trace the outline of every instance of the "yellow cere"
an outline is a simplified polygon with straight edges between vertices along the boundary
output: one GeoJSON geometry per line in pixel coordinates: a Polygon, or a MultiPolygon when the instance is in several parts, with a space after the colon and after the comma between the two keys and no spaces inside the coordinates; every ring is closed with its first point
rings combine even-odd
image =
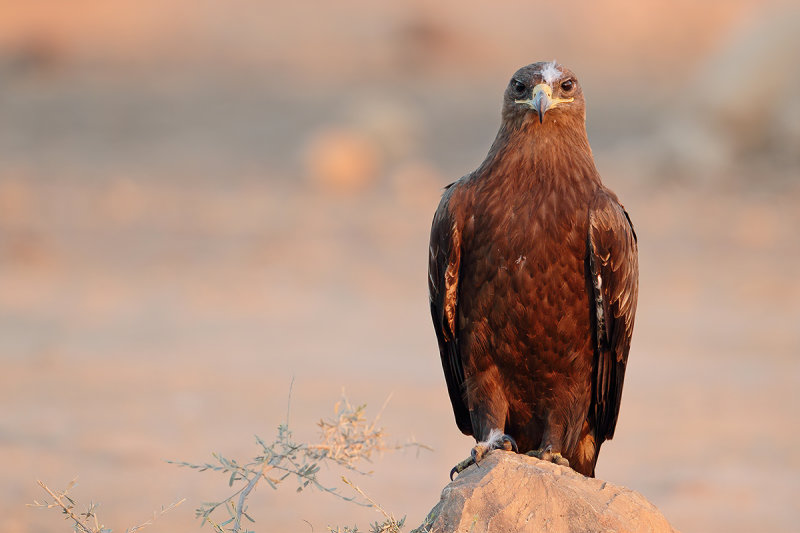
{"type": "Polygon", "coordinates": [[[552,93],[552,89],[549,84],[542,83],[535,86],[533,90],[532,99],[535,98],[538,92],[544,92],[551,101],[551,108],[555,106],[560,103],[566,103],[574,101],[574,97],[564,99],[560,98],[553,98],[552,93]]]}

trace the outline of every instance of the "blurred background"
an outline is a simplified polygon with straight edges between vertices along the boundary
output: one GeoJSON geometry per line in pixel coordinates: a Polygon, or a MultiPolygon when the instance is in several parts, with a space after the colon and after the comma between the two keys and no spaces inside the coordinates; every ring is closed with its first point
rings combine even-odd
{"type": "MultiPolygon", "coordinates": [[[[1,1],[0,11],[0,531],[14,533],[68,530],[56,513],[24,507],[42,496],[37,478],[58,489],[78,475],[77,500],[98,502],[104,524],[119,531],[148,519],[153,510],[186,496],[188,501],[152,526],[151,531],[196,531],[195,506],[227,495],[227,477],[178,469],[161,460],[207,461],[212,450],[243,460],[258,453],[253,433],[269,440],[283,418],[293,377],[291,425],[299,439],[315,439],[317,419],[331,415],[342,390],[374,416],[389,394],[393,395],[380,420],[394,443],[414,437],[435,451],[388,453],[371,465],[374,475],[353,479],[388,510],[415,527],[437,501],[451,465],[465,457],[473,442],[455,428],[429,316],[426,289],[428,231],[443,186],[481,163],[498,128],[502,92],[515,69],[532,61],[556,59],[578,73],[587,97],[589,135],[602,176],[626,205],[639,235],[641,274],[639,311],[616,438],[603,447],[597,476],[639,491],[656,504],[679,530],[704,532],[797,531],[800,486],[799,399],[800,361],[800,5],[762,0],[514,2],[305,2],[174,0],[170,2],[1,1]]],[[[327,525],[366,525],[381,515],[328,496],[261,487],[249,501],[258,531],[325,531],[327,525]]],[[[338,470],[322,470],[322,481],[340,487],[338,470]]]]}

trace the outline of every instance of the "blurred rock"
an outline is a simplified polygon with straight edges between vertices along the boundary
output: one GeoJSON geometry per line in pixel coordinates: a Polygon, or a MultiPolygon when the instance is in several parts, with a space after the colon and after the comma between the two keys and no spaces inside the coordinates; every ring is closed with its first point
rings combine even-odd
{"type": "Polygon", "coordinates": [[[796,178],[800,160],[800,66],[795,57],[800,47],[800,9],[785,7],[757,12],[761,16],[748,19],[745,26],[732,33],[719,49],[674,93],[675,101],[668,105],[676,112],[668,118],[656,143],[662,162],[662,172],[690,176],[695,180],[711,175],[728,177],[738,175],[760,182],[786,175],[796,178]]]}
{"type": "Polygon", "coordinates": [[[312,182],[327,189],[343,192],[353,192],[362,190],[375,181],[378,175],[380,166],[379,148],[368,136],[353,129],[337,128],[327,128],[319,131],[310,139],[305,151],[305,164],[308,175],[312,182]]]}
{"type": "Polygon", "coordinates": [[[793,152],[800,146],[800,136],[787,137],[791,128],[797,136],[798,127],[788,128],[784,120],[786,114],[796,117],[800,107],[796,97],[800,92],[800,67],[795,57],[800,47],[800,10],[794,8],[769,10],[759,19],[752,20],[752,24],[735,34],[724,47],[707,62],[693,81],[696,88],[711,87],[708,91],[697,91],[700,107],[706,110],[712,120],[711,127],[730,141],[733,149],[751,151],[785,149],[791,144],[793,152]]]}
{"type": "Polygon", "coordinates": [[[671,532],[675,531],[661,513],[641,495],[629,489],[613,485],[605,481],[585,477],[568,468],[519,454],[496,451],[488,455],[479,465],[468,468],[443,490],[440,502],[435,506],[415,533],[434,531],[441,533],[470,531],[545,532],[671,532]]]}
{"type": "Polygon", "coordinates": [[[66,60],[67,52],[66,46],[55,35],[44,32],[38,32],[34,31],[15,42],[0,46],[0,75],[7,76],[12,78],[44,75],[56,72],[62,67],[66,60]]]}

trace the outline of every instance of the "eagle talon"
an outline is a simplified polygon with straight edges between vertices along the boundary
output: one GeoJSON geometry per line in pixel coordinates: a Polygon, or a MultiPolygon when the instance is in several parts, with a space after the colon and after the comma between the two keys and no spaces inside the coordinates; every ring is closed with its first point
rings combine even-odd
{"type": "Polygon", "coordinates": [[[463,472],[467,468],[473,464],[477,464],[474,458],[471,456],[460,462],[451,469],[449,476],[451,481],[453,481],[454,475],[463,472]]]}
{"type": "Polygon", "coordinates": [[[536,450],[532,450],[526,453],[526,455],[538,458],[538,459],[563,466],[569,467],[570,465],[569,461],[565,458],[564,458],[560,452],[552,452],[552,445],[545,447],[547,448],[536,450]]]}
{"type": "Polygon", "coordinates": [[[470,450],[470,456],[453,467],[450,472],[450,479],[452,482],[454,474],[459,474],[474,463],[477,466],[490,451],[497,449],[518,453],[518,447],[514,439],[510,435],[503,434],[490,439],[485,442],[479,442],[470,450]]]}
{"type": "Polygon", "coordinates": [[[514,439],[508,435],[503,435],[501,445],[498,449],[502,449],[506,451],[512,451],[516,453],[519,453],[518,447],[514,439]]]}

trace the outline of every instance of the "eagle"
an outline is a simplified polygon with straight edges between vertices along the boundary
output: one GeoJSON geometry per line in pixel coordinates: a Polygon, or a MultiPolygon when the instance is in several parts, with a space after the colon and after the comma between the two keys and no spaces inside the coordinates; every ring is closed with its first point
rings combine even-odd
{"type": "Polygon", "coordinates": [[[553,61],[528,64],[513,75],[504,93],[501,126],[485,160],[476,170],[446,186],[433,219],[429,251],[429,284],[430,307],[449,395],[458,428],[478,441],[468,458],[451,470],[451,478],[495,448],[513,450],[566,466],[593,478],[600,447],[615,431],[632,334],[638,294],[638,240],[629,216],[614,193],[604,186],[594,162],[585,127],[585,101],[581,85],[573,72],[553,61]]]}

